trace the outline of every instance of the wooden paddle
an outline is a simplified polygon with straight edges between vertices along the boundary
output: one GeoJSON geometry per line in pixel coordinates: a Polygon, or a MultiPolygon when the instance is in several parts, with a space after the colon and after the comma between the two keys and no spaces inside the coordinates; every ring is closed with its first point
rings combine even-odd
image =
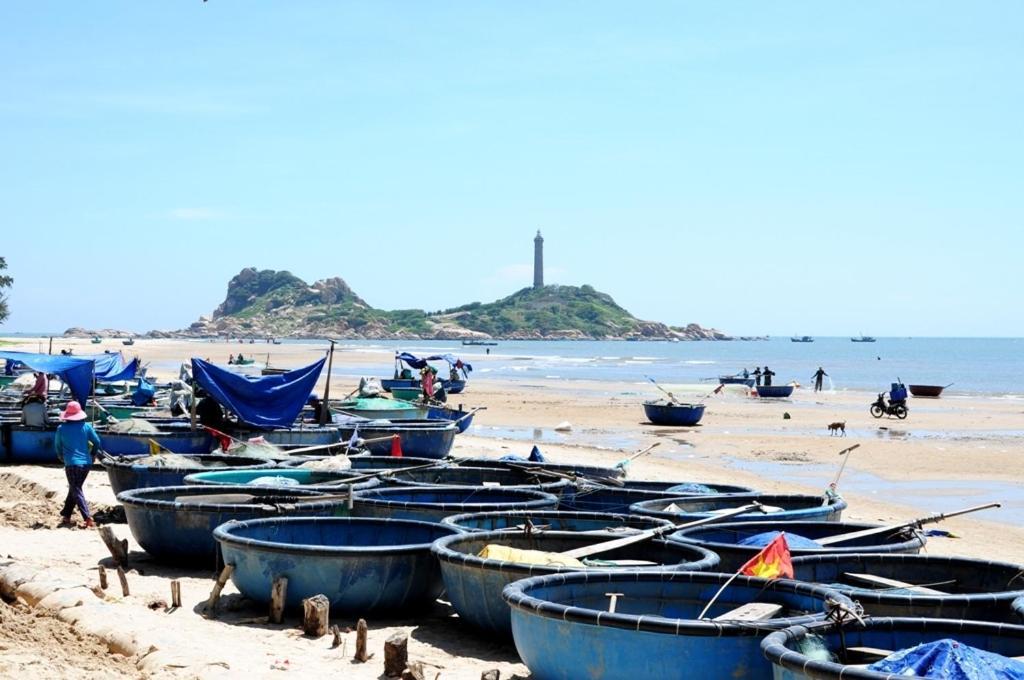
{"type": "Polygon", "coordinates": [[[678,525],[667,525],[628,536],[582,547],[560,553],[564,556],[579,559],[623,547],[654,538],[664,534],[695,527],[718,522],[749,512],[761,509],[761,504],[755,502],[732,510],[726,513],[678,525]]]}
{"type": "Polygon", "coordinates": [[[433,468],[441,466],[443,461],[441,459],[436,463],[426,464],[391,470],[379,470],[349,478],[314,483],[302,486],[311,487],[325,487],[342,486],[385,475],[390,475],[419,470],[433,468]]]}
{"type": "Polygon", "coordinates": [[[947,513],[940,513],[917,519],[903,524],[877,527],[861,530],[815,539],[820,546],[830,546],[866,537],[898,532],[903,530],[919,528],[925,524],[937,523],[950,518],[976,512],[986,509],[1002,507],[1000,503],[990,503],[947,513]]]}

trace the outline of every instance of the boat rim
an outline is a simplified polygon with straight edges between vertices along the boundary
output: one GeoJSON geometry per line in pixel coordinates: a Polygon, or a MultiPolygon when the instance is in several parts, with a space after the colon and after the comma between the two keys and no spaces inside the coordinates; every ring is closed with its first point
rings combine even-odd
{"type": "MultiPolygon", "coordinates": [[[[738,549],[756,552],[762,548],[755,546],[743,546],[735,542],[731,543],[693,538],[692,533],[708,530],[729,529],[751,530],[750,535],[779,529],[780,523],[765,520],[758,522],[724,522],[678,530],[670,534],[671,540],[676,540],[700,544],[714,551],[719,547],[726,549],[738,549]],[[758,528],[762,529],[762,532],[751,531],[758,528]]],[[[801,551],[801,555],[828,554],[838,554],[845,555],[870,552],[880,554],[877,548],[885,547],[914,541],[905,538],[897,541],[873,544],[869,546],[823,546],[819,548],[791,548],[791,551],[801,551]]],[[[884,528],[886,525],[861,522],[831,522],[824,520],[798,520],[791,523],[783,523],[792,525],[809,524],[826,525],[837,528],[836,536],[844,529],[848,531],[884,528]]],[[[919,532],[913,531],[914,539],[923,548],[927,539],[919,532]]],[[[783,525],[782,530],[793,528],[783,525]]],[[[890,534],[878,534],[883,537],[890,534]]]]}
{"type": "MultiPolygon", "coordinates": [[[[543,509],[539,510],[518,510],[460,513],[461,514],[447,516],[441,520],[442,524],[458,527],[465,530],[469,529],[457,523],[471,517],[485,519],[501,517],[522,517],[527,518],[535,516],[541,519],[548,517],[555,519],[603,520],[618,521],[633,519],[648,521],[652,524],[652,528],[659,526],[669,526],[673,524],[670,520],[651,516],[640,516],[627,513],[609,513],[580,511],[569,511],[553,509],[543,509]]],[[[513,528],[499,531],[505,532],[513,528]]]]}
{"type": "Polygon", "coordinates": [[[241,510],[250,511],[284,503],[265,502],[261,503],[222,503],[184,502],[151,498],[137,498],[143,494],[170,493],[178,491],[198,492],[194,495],[223,495],[229,493],[246,493],[257,495],[264,493],[281,491],[280,498],[299,497],[309,497],[309,502],[303,500],[287,504],[311,510],[323,510],[346,503],[346,500],[314,500],[325,494],[322,492],[287,488],[244,485],[203,486],[197,485],[174,485],[176,486],[148,487],[126,490],[116,495],[116,500],[123,505],[132,507],[167,510],[175,509],[187,509],[191,511],[214,512],[227,512],[241,510]]]}
{"type": "Polygon", "coordinates": [[[538,490],[494,487],[439,486],[412,486],[408,487],[380,487],[354,493],[355,503],[360,503],[416,509],[437,509],[441,510],[452,509],[495,507],[504,504],[500,501],[491,501],[479,503],[466,502],[456,503],[451,502],[435,503],[424,501],[401,501],[384,498],[367,498],[369,494],[380,496],[416,493],[449,493],[464,494],[469,489],[486,492],[495,491],[505,494],[522,495],[523,501],[507,501],[517,503],[526,504],[526,507],[516,509],[547,508],[553,503],[557,505],[559,498],[552,494],[538,490]]]}

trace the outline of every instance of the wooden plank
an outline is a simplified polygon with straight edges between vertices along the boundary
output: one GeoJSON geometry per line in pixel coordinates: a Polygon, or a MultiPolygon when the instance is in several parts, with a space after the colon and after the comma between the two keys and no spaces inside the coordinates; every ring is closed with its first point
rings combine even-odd
{"type": "Polygon", "coordinates": [[[885,577],[864,573],[857,573],[845,572],[844,576],[852,581],[866,583],[872,585],[879,585],[888,588],[896,588],[905,589],[919,594],[934,595],[945,595],[949,594],[930,588],[916,585],[885,577]]]}
{"type": "Polygon", "coordinates": [[[770,619],[777,615],[782,609],[782,605],[770,603],[747,603],[712,619],[715,621],[760,621],[770,619]]]}
{"type": "Polygon", "coordinates": [[[273,623],[278,624],[282,623],[287,593],[288,578],[283,576],[277,576],[272,584],[269,620],[273,623]]]}
{"type": "Polygon", "coordinates": [[[876,659],[882,659],[892,655],[895,651],[886,649],[864,646],[852,646],[847,648],[848,653],[857,655],[860,658],[866,657],[876,659]]]}

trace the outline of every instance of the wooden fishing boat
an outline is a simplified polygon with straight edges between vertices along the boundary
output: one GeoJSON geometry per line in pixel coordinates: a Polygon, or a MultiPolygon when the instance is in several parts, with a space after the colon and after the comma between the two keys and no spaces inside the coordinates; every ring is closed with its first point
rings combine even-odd
{"type": "Polygon", "coordinates": [[[793,557],[822,554],[881,553],[890,554],[918,554],[927,541],[922,533],[909,530],[897,530],[882,534],[854,539],[839,545],[804,547],[800,545],[816,545],[815,540],[861,530],[877,528],[881,525],[847,522],[791,522],[761,521],[757,522],[731,522],[680,530],[670,535],[667,539],[694,543],[717,553],[722,559],[721,568],[723,572],[735,572],[745,563],[756,555],[778,531],[785,530],[789,542],[790,552],[793,557]],[[798,541],[794,536],[811,542],[798,541]]]}
{"type": "Polygon", "coordinates": [[[428,406],[415,404],[394,399],[373,397],[361,397],[337,402],[331,401],[330,406],[332,410],[356,418],[365,418],[371,420],[412,420],[427,419],[430,410],[428,406]]]}
{"type": "Polygon", "coordinates": [[[730,494],[718,496],[693,496],[640,501],[630,506],[629,513],[668,519],[678,524],[712,517],[725,511],[754,502],[760,503],[769,510],[767,514],[759,511],[754,511],[731,518],[731,522],[755,522],[769,520],[776,522],[811,521],[839,522],[847,503],[842,497],[789,494],[730,494]]]}
{"type": "Polygon", "coordinates": [[[94,336],[91,340],[92,345],[93,344],[99,344],[103,341],[102,340],[99,336],[94,336]]]}
{"type": "Polygon", "coordinates": [[[391,394],[397,399],[408,401],[417,401],[422,395],[422,388],[419,386],[410,387],[402,386],[392,386],[390,390],[391,394]]]}
{"type": "Polygon", "coordinates": [[[255,438],[261,438],[268,443],[286,449],[336,445],[342,442],[342,438],[338,428],[332,425],[321,426],[309,424],[297,424],[292,427],[267,430],[259,430],[243,428],[231,428],[228,433],[237,439],[244,440],[255,438]]]}
{"type": "Polygon", "coordinates": [[[322,470],[276,467],[272,469],[242,469],[199,471],[194,470],[183,479],[185,485],[226,486],[246,485],[290,489],[304,489],[327,493],[346,492],[350,489],[354,491],[374,488],[381,485],[381,480],[375,477],[365,479],[366,473],[349,470],[322,470]],[[355,480],[351,484],[345,483],[350,479],[355,480]]]}
{"type": "Polygon", "coordinates": [[[206,430],[191,430],[188,422],[161,424],[159,431],[155,433],[144,432],[117,432],[111,431],[102,426],[96,429],[103,443],[104,451],[113,456],[148,456],[151,452],[151,443],[155,442],[162,450],[180,454],[208,454],[215,448],[215,439],[206,430]]]}
{"type": "Polygon", "coordinates": [[[570,480],[520,470],[482,467],[457,466],[459,467],[441,467],[394,473],[387,478],[388,483],[401,486],[429,486],[490,487],[532,489],[540,490],[559,496],[570,484],[570,480]]]}
{"type": "Polygon", "coordinates": [[[702,680],[734,680],[738,678],[771,678],[771,667],[761,654],[759,642],[766,633],[796,625],[820,624],[829,598],[853,606],[846,597],[820,586],[784,580],[767,580],[721,573],[660,571],[650,572],[553,574],[516,581],[505,588],[502,596],[511,608],[511,623],[516,649],[533,677],[550,679],[599,678],[605,680],[698,677],[702,680]],[[768,606],[769,619],[743,620],[737,609],[754,602],[768,606]],[[732,578],[705,619],[697,618],[711,596],[732,578]]]}
{"type": "Polygon", "coordinates": [[[791,396],[794,390],[794,385],[773,385],[769,386],[759,385],[755,387],[755,388],[759,397],[764,398],[787,398],[791,396]]]}
{"type": "Polygon", "coordinates": [[[935,398],[939,397],[945,388],[950,385],[941,386],[935,385],[925,385],[909,384],[908,388],[911,394],[915,397],[926,397],[935,398]]]}
{"type": "Polygon", "coordinates": [[[354,433],[358,432],[358,437],[365,440],[365,451],[375,455],[388,455],[392,446],[390,437],[398,436],[403,454],[415,457],[438,459],[446,457],[453,446],[458,429],[454,423],[446,421],[423,420],[417,421],[368,421],[349,420],[335,422],[341,440],[350,441],[354,433]]]}
{"type": "Polygon", "coordinates": [[[382,487],[356,493],[352,516],[419,520],[437,522],[450,515],[479,512],[514,510],[553,509],[558,505],[558,497],[548,493],[530,489],[507,489],[487,487],[382,487]]]}
{"type": "Polygon", "coordinates": [[[476,411],[465,411],[461,406],[458,408],[454,408],[438,406],[430,406],[426,418],[429,420],[447,420],[455,423],[459,433],[465,432],[471,426],[474,419],[476,411]]]}
{"type": "Polygon", "coordinates": [[[473,339],[467,340],[462,340],[461,344],[465,346],[495,346],[498,344],[496,341],[473,339]]]}
{"type": "MultiPolygon", "coordinates": [[[[552,531],[537,533],[495,531],[458,534],[440,539],[430,548],[440,563],[448,600],[464,622],[484,632],[507,638],[512,636],[510,607],[502,600],[502,590],[508,585],[525,577],[575,572],[580,570],[579,561],[574,559],[562,565],[526,564],[508,560],[502,557],[479,556],[487,546],[500,546],[514,549],[559,553],[608,541],[608,535],[589,535],[572,532],[552,531]]],[[[588,573],[628,571],[634,575],[648,571],[712,571],[719,561],[717,555],[704,549],[678,551],[673,548],[683,545],[657,539],[635,543],[604,553],[585,567],[588,573]],[[615,564],[616,560],[629,561],[622,565],[615,564]]]]}
{"type": "Polygon", "coordinates": [[[135,342],[134,338],[130,338],[122,340],[122,345],[128,346],[132,346],[136,343],[135,342]]]}
{"type": "Polygon", "coordinates": [[[748,376],[745,377],[741,375],[734,375],[732,376],[719,376],[718,378],[719,384],[727,385],[732,384],[737,384],[744,385],[748,387],[753,387],[755,383],[755,378],[748,376]]]}
{"type": "Polygon", "coordinates": [[[1019,623],[1020,619],[1012,606],[1015,600],[1024,596],[1024,583],[1020,578],[1024,570],[1021,565],[969,558],[934,555],[880,554],[832,554],[796,557],[792,560],[795,578],[802,581],[825,584],[859,602],[868,616],[918,617],[986,621],[1000,623],[1019,623]]]}
{"type": "Polygon", "coordinates": [[[442,520],[442,524],[454,526],[466,532],[480,532],[506,530],[519,530],[528,525],[547,531],[574,532],[622,536],[642,531],[670,525],[669,521],[651,517],[606,513],[589,513],[554,510],[523,510],[499,512],[469,513],[449,516],[442,520]]]}
{"type": "Polygon", "coordinates": [[[814,342],[814,338],[810,336],[794,336],[790,338],[791,342],[798,343],[810,343],[814,342]]]}
{"type": "Polygon", "coordinates": [[[569,463],[539,462],[530,461],[524,458],[517,460],[507,460],[492,458],[472,457],[459,460],[464,464],[476,467],[493,467],[527,469],[535,469],[575,476],[574,477],[601,480],[618,479],[622,472],[616,468],[569,463]]]}
{"type": "Polygon", "coordinates": [[[643,406],[647,420],[656,425],[673,426],[693,426],[698,424],[702,418],[705,410],[705,404],[688,404],[673,402],[663,400],[644,402],[643,406]]]}
{"type": "Polygon", "coordinates": [[[106,470],[112,490],[116,494],[132,489],[182,485],[187,476],[208,469],[229,467],[238,470],[264,470],[261,474],[266,474],[267,469],[275,467],[274,463],[265,459],[234,455],[208,454],[186,454],[178,457],[188,460],[189,466],[163,464],[161,457],[134,457],[127,459],[104,458],[100,462],[106,470]]]}
{"type": "Polygon", "coordinates": [[[456,529],[426,522],[390,519],[328,518],[295,517],[258,519],[222,525],[214,533],[226,564],[233,564],[232,581],[242,594],[256,602],[269,603],[274,580],[280,576],[289,579],[284,606],[290,609],[301,608],[303,599],[321,594],[327,597],[332,608],[362,616],[364,612],[393,612],[403,614],[429,606],[444,591],[439,566],[429,550],[433,541],[459,533],[456,529]]]}
{"type": "MultiPolygon", "coordinates": [[[[892,653],[931,643],[948,640],[956,644],[999,655],[1008,659],[1024,655],[1024,627],[975,621],[921,618],[880,618],[865,618],[864,623],[839,627],[835,624],[814,627],[813,631],[804,626],[796,626],[771,633],[760,643],[764,656],[774,666],[774,677],[778,680],[889,680],[918,674],[913,673],[870,670],[865,664],[873,664],[892,653]],[[813,634],[815,652],[813,656],[807,654],[807,643],[813,634]]],[[[953,677],[1016,677],[992,667],[993,658],[981,662],[983,675],[961,675],[953,677]]],[[[932,660],[939,661],[939,655],[933,652],[932,660]]],[[[929,674],[925,677],[948,677],[929,674]]]]}
{"type": "Polygon", "coordinates": [[[228,362],[229,365],[240,366],[244,366],[251,365],[255,363],[255,359],[250,358],[248,359],[235,359],[228,362]]]}
{"type": "MultiPolygon", "coordinates": [[[[392,392],[395,387],[422,390],[421,380],[417,379],[392,378],[380,380],[381,385],[385,391],[392,392]]],[[[467,382],[466,380],[459,380],[441,379],[440,381],[445,390],[449,394],[457,394],[462,393],[465,389],[467,382]]]]}
{"type": "Polygon", "coordinates": [[[851,342],[860,343],[872,343],[876,342],[876,338],[869,336],[862,335],[860,336],[851,338],[851,342]]]}
{"type": "Polygon", "coordinates": [[[175,486],[131,490],[117,494],[117,500],[123,505],[130,530],[137,543],[148,553],[158,560],[209,568],[216,556],[217,544],[213,537],[213,530],[225,522],[288,514],[306,516],[341,516],[349,514],[347,500],[333,497],[326,500],[317,500],[325,494],[311,491],[244,486],[224,486],[214,489],[209,486],[175,486]]]}

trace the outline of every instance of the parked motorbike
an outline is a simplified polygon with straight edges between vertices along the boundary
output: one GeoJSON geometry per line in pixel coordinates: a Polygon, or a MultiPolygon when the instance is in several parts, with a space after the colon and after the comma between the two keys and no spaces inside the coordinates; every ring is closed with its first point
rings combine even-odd
{"type": "Polygon", "coordinates": [[[885,393],[879,393],[878,398],[870,407],[871,415],[876,418],[881,418],[883,415],[894,416],[901,420],[906,418],[908,414],[908,409],[904,400],[898,400],[886,402],[885,393]]]}

